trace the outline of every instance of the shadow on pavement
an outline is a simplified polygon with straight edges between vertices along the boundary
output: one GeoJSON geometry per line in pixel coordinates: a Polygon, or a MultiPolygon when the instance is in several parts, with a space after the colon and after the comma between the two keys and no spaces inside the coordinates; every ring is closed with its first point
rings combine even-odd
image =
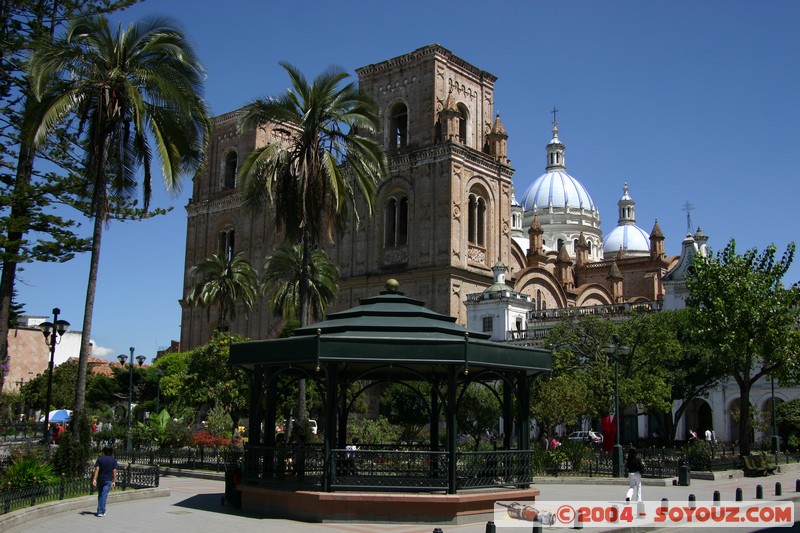
{"type": "Polygon", "coordinates": [[[174,504],[177,507],[226,514],[234,515],[251,518],[266,518],[263,516],[245,512],[240,509],[236,509],[231,505],[223,500],[225,494],[219,493],[208,493],[195,495],[174,504]]]}

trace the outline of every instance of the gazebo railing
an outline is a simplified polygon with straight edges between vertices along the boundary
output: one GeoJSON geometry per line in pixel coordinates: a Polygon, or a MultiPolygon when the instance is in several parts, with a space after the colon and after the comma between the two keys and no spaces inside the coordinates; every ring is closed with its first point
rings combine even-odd
{"type": "Polygon", "coordinates": [[[513,485],[514,486],[529,486],[533,481],[532,471],[533,467],[534,451],[511,450],[507,451],[464,452],[457,453],[457,470],[458,488],[482,488],[513,485]]]}
{"type": "MultiPolygon", "coordinates": [[[[245,452],[243,481],[247,483],[309,488],[322,487],[326,475],[330,475],[329,490],[384,490],[434,492],[449,490],[448,474],[449,454],[445,451],[373,450],[355,450],[337,449],[331,450],[331,462],[326,472],[322,447],[318,445],[300,447],[280,447],[248,446],[245,452]]],[[[460,452],[456,454],[456,489],[468,489],[504,486],[526,486],[532,483],[533,451],[460,452]]]]}
{"type": "Polygon", "coordinates": [[[334,473],[332,487],[335,490],[363,488],[386,490],[444,491],[448,489],[447,473],[448,458],[446,452],[378,450],[333,450],[332,457],[334,465],[334,473]]]}

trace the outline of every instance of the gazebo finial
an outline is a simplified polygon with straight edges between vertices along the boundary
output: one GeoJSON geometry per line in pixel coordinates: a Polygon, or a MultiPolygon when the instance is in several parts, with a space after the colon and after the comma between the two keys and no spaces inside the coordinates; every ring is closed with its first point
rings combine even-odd
{"type": "Polygon", "coordinates": [[[400,282],[393,278],[389,278],[385,284],[385,288],[388,293],[398,293],[400,288],[400,282]]]}

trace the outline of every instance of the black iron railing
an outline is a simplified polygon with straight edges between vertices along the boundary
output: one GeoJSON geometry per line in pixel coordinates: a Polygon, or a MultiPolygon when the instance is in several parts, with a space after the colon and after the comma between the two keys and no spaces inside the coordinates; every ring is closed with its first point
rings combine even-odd
{"type": "MultiPolygon", "coordinates": [[[[88,469],[85,477],[72,479],[62,477],[59,481],[0,492],[0,514],[4,514],[21,509],[52,501],[63,500],[76,497],[90,495],[94,492],[91,482],[91,469],[88,469]]],[[[159,468],[155,466],[142,467],[129,464],[120,470],[118,488],[122,490],[143,488],[158,487],[160,479],[159,468]]]]}
{"type": "MultiPolygon", "coordinates": [[[[335,449],[331,451],[330,465],[325,467],[322,446],[274,447],[248,446],[243,459],[243,481],[247,483],[289,486],[324,487],[325,476],[329,476],[328,490],[349,490],[360,489],[383,490],[446,491],[451,489],[448,476],[449,454],[443,451],[368,449],[353,450],[335,449]]],[[[456,489],[496,487],[503,485],[523,486],[532,483],[533,451],[460,452],[456,454],[456,489]]]]}

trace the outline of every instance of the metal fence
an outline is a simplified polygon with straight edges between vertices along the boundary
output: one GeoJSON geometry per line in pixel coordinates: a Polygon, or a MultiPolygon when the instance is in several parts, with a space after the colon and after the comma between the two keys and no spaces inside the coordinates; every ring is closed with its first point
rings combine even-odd
{"type": "MultiPolygon", "coordinates": [[[[335,448],[331,453],[330,490],[372,489],[376,490],[445,491],[449,488],[448,473],[449,455],[442,451],[373,449],[348,450],[335,448]]],[[[318,445],[274,447],[248,446],[243,459],[243,480],[248,483],[292,485],[314,488],[320,488],[326,472],[322,447],[318,445]]],[[[508,485],[520,486],[531,484],[534,451],[510,451],[462,452],[456,453],[456,489],[484,488],[508,485]]]]}
{"type": "Polygon", "coordinates": [[[130,453],[125,450],[115,451],[115,455],[120,462],[124,461],[137,464],[155,465],[166,468],[201,470],[208,470],[218,472],[223,472],[227,463],[231,462],[231,456],[236,453],[230,447],[216,448],[200,446],[172,449],[134,449],[130,453]]]}
{"type": "MultiPolygon", "coordinates": [[[[5,514],[10,512],[44,503],[93,494],[94,489],[91,485],[91,468],[83,478],[67,479],[63,477],[54,483],[36,485],[23,488],[0,492],[0,514],[5,514]]],[[[159,468],[155,466],[142,467],[129,464],[119,472],[120,482],[116,485],[122,490],[155,487],[159,486],[160,477],[159,468]]]]}

